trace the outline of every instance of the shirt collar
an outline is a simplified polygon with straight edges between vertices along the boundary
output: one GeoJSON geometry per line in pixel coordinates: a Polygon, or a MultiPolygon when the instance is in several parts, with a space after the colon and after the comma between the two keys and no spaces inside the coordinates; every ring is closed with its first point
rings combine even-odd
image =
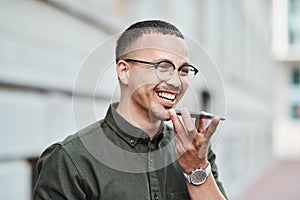
{"type": "MultiPolygon", "coordinates": [[[[147,143],[151,140],[150,139],[149,135],[142,130],[134,126],[121,116],[116,110],[118,103],[112,103],[109,108],[106,115],[105,120],[106,123],[124,140],[131,146],[133,147],[139,142],[143,143],[147,143]]],[[[160,141],[161,141],[163,137],[164,124],[165,123],[161,122],[158,132],[154,137],[152,141],[154,143],[158,145],[160,141]]]]}

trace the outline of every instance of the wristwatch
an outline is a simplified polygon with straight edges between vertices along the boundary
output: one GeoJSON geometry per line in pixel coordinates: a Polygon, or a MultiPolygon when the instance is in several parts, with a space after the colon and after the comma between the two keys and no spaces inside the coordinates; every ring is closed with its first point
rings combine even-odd
{"type": "Polygon", "coordinates": [[[190,175],[183,172],[184,175],[188,182],[194,185],[200,185],[205,182],[207,178],[211,172],[211,167],[210,162],[207,167],[204,169],[199,168],[192,171],[190,175]]]}

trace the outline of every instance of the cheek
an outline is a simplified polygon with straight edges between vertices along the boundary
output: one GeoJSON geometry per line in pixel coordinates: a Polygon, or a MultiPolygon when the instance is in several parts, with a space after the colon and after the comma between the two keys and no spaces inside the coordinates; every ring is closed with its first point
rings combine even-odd
{"type": "Polygon", "coordinates": [[[129,75],[129,86],[131,93],[135,93],[133,92],[144,90],[145,93],[149,92],[149,89],[153,88],[153,85],[156,85],[158,81],[156,76],[154,72],[153,74],[153,70],[137,69],[132,69],[129,75]]]}
{"type": "Polygon", "coordinates": [[[185,92],[189,86],[189,82],[188,78],[183,78],[185,79],[182,79],[181,83],[182,87],[182,91],[185,92]]]}
{"type": "Polygon", "coordinates": [[[132,97],[133,97],[138,100],[141,101],[145,102],[145,103],[149,102],[151,98],[153,98],[154,93],[153,86],[152,84],[145,84],[140,87],[134,88],[136,89],[132,91],[132,97]]]}
{"type": "Polygon", "coordinates": [[[144,87],[141,87],[137,89],[132,93],[130,98],[133,103],[140,106],[141,107],[148,109],[150,109],[151,105],[155,102],[156,102],[155,97],[156,99],[155,94],[153,89],[152,89],[153,87],[149,85],[145,85],[144,87]]]}
{"type": "Polygon", "coordinates": [[[182,91],[180,92],[182,92],[179,98],[178,97],[178,101],[183,97],[185,93],[189,86],[189,85],[188,81],[182,81],[181,85],[182,83],[182,91]]]}

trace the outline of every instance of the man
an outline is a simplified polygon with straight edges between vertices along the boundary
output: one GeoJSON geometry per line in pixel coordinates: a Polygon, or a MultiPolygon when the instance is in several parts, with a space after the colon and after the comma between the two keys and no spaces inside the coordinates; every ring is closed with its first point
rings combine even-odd
{"type": "Polygon", "coordinates": [[[175,106],[183,96],[189,85],[189,78],[197,74],[197,68],[189,64],[189,58],[188,49],[183,36],[176,27],[166,22],[157,20],[148,20],[134,24],[124,31],[118,40],[116,50],[116,68],[121,90],[120,101],[110,105],[105,118],[70,136],[62,142],[52,145],[42,155],[38,163],[39,177],[35,186],[34,199],[126,199],[134,200],[185,199],[224,199],[224,191],[218,177],[214,154],[209,146],[210,138],[215,131],[219,122],[219,118],[213,118],[209,126],[205,129],[203,119],[196,120],[196,126],[187,109],[181,108],[182,120],[180,120],[174,110],[175,106]],[[163,123],[167,120],[171,120],[174,130],[163,123]]]}

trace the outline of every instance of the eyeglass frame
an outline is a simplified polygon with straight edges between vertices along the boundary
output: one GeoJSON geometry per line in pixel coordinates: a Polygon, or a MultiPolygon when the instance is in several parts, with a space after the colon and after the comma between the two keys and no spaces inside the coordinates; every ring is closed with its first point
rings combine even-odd
{"type": "MultiPolygon", "coordinates": [[[[155,69],[157,77],[162,80],[168,80],[173,76],[175,69],[176,71],[176,67],[174,63],[170,61],[165,59],[157,62],[151,62],[142,60],[132,59],[121,59],[124,60],[126,62],[133,62],[145,64],[152,65],[155,69]],[[173,67],[173,69],[172,74],[169,75],[171,76],[166,79],[161,79],[157,74],[157,70],[158,66],[163,62],[166,62],[172,65],[173,67]]],[[[191,72],[194,72],[194,76],[196,76],[196,74],[200,71],[197,68],[190,64],[186,63],[185,63],[177,67],[177,71],[180,72],[182,68],[187,66],[192,68],[191,72]]]]}

